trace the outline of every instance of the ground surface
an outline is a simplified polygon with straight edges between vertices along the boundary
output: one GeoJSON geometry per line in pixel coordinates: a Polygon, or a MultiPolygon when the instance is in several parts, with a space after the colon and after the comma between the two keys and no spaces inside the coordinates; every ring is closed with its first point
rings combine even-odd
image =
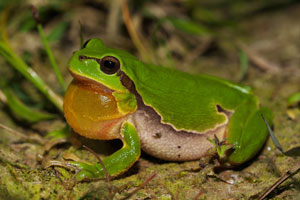
{"type": "MultiPolygon", "coordinates": [[[[199,44],[204,46],[203,53],[196,56],[181,47],[175,36],[170,35],[168,46],[172,49],[176,49],[175,58],[167,63],[173,63],[176,68],[192,73],[207,73],[238,82],[240,78],[239,47],[250,51],[268,62],[266,70],[254,60],[250,63],[247,75],[241,83],[251,86],[263,105],[269,106],[274,112],[274,130],[285,150],[300,146],[300,116],[293,120],[289,119],[286,113],[286,100],[292,94],[300,91],[300,28],[299,24],[300,12],[300,4],[294,4],[290,5],[254,14],[239,20],[234,30],[221,29],[218,37],[196,37],[199,44]]],[[[198,161],[178,163],[161,161],[144,154],[139,160],[128,172],[112,181],[113,188],[118,188],[115,199],[124,199],[127,193],[132,191],[155,173],[157,175],[145,186],[128,199],[255,199],[284,173],[300,162],[299,158],[286,157],[276,150],[270,139],[263,150],[255,159],[239,169],[233,170],[226,170],[216,174],[212,169],[213,165],[205,159],[198,161]]],[[[38,156],[43,150],[44,145],[35,140],[25,141],[19,135],[0,129],[0,199],[109,199],[108,187],[105,180],[94,182],[74,183],[71,178],[72,174],[59,167],[43,169],[39,161],[38,156]]],[[[96,37],[102,38],[106,45],[125,49],[136,55],[140,56],[126,33],[123,25],[118,33],[124,36],[114,36],[120,39],[114,39],[106,33],[108,27],[108,3],[96,2],[81,5],[79,0],[75,5],[65,4],[64,9],[73,9],[71,16],[64,16],[70,24],[68,30],[59,41],[52,43],[52,47],[63,72],[65,79],[69,82],[71,78],[66,69],[68,59],[78,47],[79,41],[79,19],[84,28],[85,38],[96,37]]],[[[46,80],[49,85],[57,90],[58,86],[53,73],[45,60],[36,59],[42,57],[36,52],[42,47],[37,32],[31,31],[27,32],[11,33],[10,41],[14,49],[21,54],[25,51],[32,51],[32,67],[46,80]]],[[[0,123],[27,134],[34,134],[43,135],[50,130],[54,130],[63,126],[64,122],[61,116],[51,121],[41,122],[31,125],[16,120],[9,112],[5,104],[0,103],[0,123]]],[[[299,175],[295,175],[272,192],[268,198],[272,199],[299,199],[300,187],[299,175]]],[[[47,158],[55,159],[66,152],[73,153],[84,159],[97,161],[91,154],[81,149],[77,150],[74,146],[66,144],[55,147],[48,153],[47,158]]],[[[111,151],[110,146],[116,143],[105,143],[106,148],[97,149],[104,143],[81,139],[101,154],[106,154],[111,151]]],[[[163,2],[161,8],[153,3],[146,4],[157,13],[172,11],[172,3],[163,2]]],[[[17,77],[15,81],[20,81],[22,87],[38,99],[45,101],[26,81],[17,77]]],[[[16,72],[10,70],[5,62],[1,62],[0,76],[14,77],[16,72]]],[[[44,25],[47,33],[62,19],[61,15],[56,15],[55,19],[49,20],[51,23],[44,25]]],[[[161,60],[167,56],[163,48],[159,48],[161,60]]],[[[139,15],[133,15],[137,18],[133,21],[140,26],[139,15]]],[[[144,30],[146,36],[147,30],[144,30]]]]}

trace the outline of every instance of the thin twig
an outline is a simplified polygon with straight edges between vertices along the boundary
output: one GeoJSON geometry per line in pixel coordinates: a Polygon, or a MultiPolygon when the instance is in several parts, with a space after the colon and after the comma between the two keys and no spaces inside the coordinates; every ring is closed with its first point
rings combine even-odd
{"type": "Polygon", "coordinates": [[[127,196],[121,199],[127,199],[131,197],[133,195],[138,191],[144,187],[146,185],[153,179],[154,179],[157,174],[155,173],[153,173],[150,177],[145,180],[142,184],[127,195],[125,195],[127,196]]]}
{"type": "Polygon", "coordinates": [[[270,62],[256,53],[256,52],[251,49],[244,44],[240,42],[238,44],[239,48],[243,50],[247,55],[250,61],[252,61],[256,66],[265,71],[269,71],[274,73],[278,73],[280,71],[280,67],[276,65],[275,64],[270,62]]]}
{"type": "Polygon", "coordinates": [[[208,39],[203,39],[202,43],[196,46],[195,49],[192,50],[186,55],[184,64],[186,65],[190,65],[192,61],[193,61],[200,57],[212,44],[212,39],[210,38],[206,38],[208,39]]]}
{"type": "Polygon", "coordinates": [[[108,21],[106,29],[107,33],[108,34],[110,38],[114,38],[118,35],[120,24],[120,16],[121,6],[122,0],[111,0],[110,3],[110,5],[108,17],[108,21]]]}
{"type": "Polygon", "coordinates": [[[82,145],[83,147],[84,148],[93,154],[98,160],[103,169],[105,176],[108,186],[109,194],[111,198],[112,196],[112,190],[110,178],[107,170],[102,160],[98,154],[94,151],[88,147],[84,145],[82,145]]]}
{"type": "Polygon", "coordinates": [[[193,200],[197,200],[204,192],[203,190],[200,190],[198,194],[193,198],[193,200]]]}
{"type": "Polygon", "coordinates": [[[26,139],[29,137],[23,133],[17,131],[9,127],[5,126],[5,125],[0,123],[0,128],[4,129],[22,138],[26,139]]]}
{"type": "MultiPolygon", "coordinates": [[[[300,171],[300,163],[298,163],[293,169],[289,170],[283,175],[271,186],[261,195],[259,196],[258,200],[262,200],[269,195],[272,191],[289,178],[296,174],[300,171]]],[[[285,152],[277,139],[270,126],[265,118],[263,114],[261,114],[261,116],[263,119],[273,142],[276,148],[280,150],[283,155],[289,156],[289,152],[292,150],[286,151],[285,152]]]]}
{"type": "Polygon", "coordinates": [[[300,170],[300,163],[299,163],[291,170],[289,170],[283,175],[271,186],[261,195],[259,196],[258,200],[263,200],[265,198],[275,189],[281,184],[287,180],[289,178],[293,176],[299,172],[300,170]]]}
{"type": "Polygon", "coordinates": [[[67,138],[57,138],[59,139],[51,140],[45,144],[43,150],[44,148],[44,154],[48,152],[55,146],[59,144],[62,144],[67,143],[67,138]]]}
{"type": "Polygon", "coordinates": [[[3,92],[0,90],[0,101],[3,101],[1,102],[6,103],[7,101],[7,99],[3,92]]]}
{"type": "Polygon", "coordinates": [[[138,34],[134,27],[131,19],[129,10],[128,5],[126,0],[123,0],[122,5],[122,12],[123,20],[130,36],[134,44],[138,50],[141,55],[143,60],[148,62],[151,61],[151,52],[145,46],[145,42],[142,42],[141,38],[138,34]]]}

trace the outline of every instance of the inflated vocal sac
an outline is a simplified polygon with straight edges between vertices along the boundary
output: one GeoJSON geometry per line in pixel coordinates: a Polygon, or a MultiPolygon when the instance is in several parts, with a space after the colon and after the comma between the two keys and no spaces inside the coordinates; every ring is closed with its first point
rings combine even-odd
{"type": "Polygon", "coordinates": [[[73,80],[67,89],[64,99],[64,111],[65,117],[68,123],[73,129],[76,132],[81,135],[86,137],[95,139],[108,140],[112,139],[119,138],[119,129],[122,122],[125,116],[121,114],[118,110],[116,101],[111,91],[103,86],[98,85],[84,81],[73,80]]]}

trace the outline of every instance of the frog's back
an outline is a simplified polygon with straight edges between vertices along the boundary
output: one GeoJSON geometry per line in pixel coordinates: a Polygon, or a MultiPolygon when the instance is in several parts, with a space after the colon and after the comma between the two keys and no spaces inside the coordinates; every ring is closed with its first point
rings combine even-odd
{"type": "Polygon", "coordinates": [[[152,107],[162,118],[162,122],[169,124],[178,130],[182,130],[198,132],[202,132],[216,128],[216,124],[220,125],[226,123],[227,121],[225,114],[218,111],[217,105],[226,110],[233,110],[243,101],[252,97],[251,91],[245,88],[226,81],[211,76],[203,75],[192,75],[172,69],[153,65],[146,65],[136,60],[131,60],[125,63],[122,69],[135,84],[136,89],[142,98],[144,103],[152,107]]]}

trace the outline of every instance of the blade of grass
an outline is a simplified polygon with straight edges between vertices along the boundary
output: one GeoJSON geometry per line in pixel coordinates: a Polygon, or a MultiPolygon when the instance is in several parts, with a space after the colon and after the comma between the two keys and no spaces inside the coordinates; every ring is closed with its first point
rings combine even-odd
{"type": "Polygon", "coordinates": [[[280,144],[271,128],[264,116],[265,115],[261,114],[262,119],[263,119],[266,126],[268,130],[269,134],[271,137],[273,143],[278,150],[284,154],[285,154],[285,152],[280,144]]]}
{"type": "Polygon", "coordinates": [[[9,63],[17,70],[27,79],[37,87],[62,113],[63,111],[63,107],[62,109],[63,102],[61,97],[56,94],[53,90],[47,86],[43,80],[39,77],[37,73],[33,70],[19,57],[9,48],[5,42],[1,41],[0,42],[0,55],[2,55],[6,60],[9,63]]]}
{"type": "Polygon", "coordinates": [[[6,24],[9,12],[10,12],[10,7],[6,7],[6,8],[2,10],[2,12],[0,16],[0,24],[1,40],[2,40],[6,43],[9,48],[10,48],[8,41],[7,33],[5,28],[6,26],[6,24]]]}
{"type": "Polygon", "coordinates": [[[292,105],[300,102],[300,92],[298,92],[294,94],[289,97],[287,101],[288,105],[288,106],[292,106],[292,105]]]}
{"type": "Polygon", "coordinates": [[[69,25],[69,23],[65,21],[60,22],[56,27],[54,27],[48,35],[47,38],[48,41],[56,41],[60,40],[63,36],[63,35],[66,31],[69,25]]]}
{"type": "Polygon", "coordinates": [[[289,117],[293,120],[295,120],[300,114],[300,92],[298,92],[294,94],[289,97],[287,101],[287,108],[286,112],[289,117]]]}
{"type": "MultiPolygon", "coordinates": [[[[288,179],[292,177],[296,174],[300,172],[300,163],[297,163],[296,166],[289,170],[283,175],[271,186],[263,193],[257,198],[260,200],[262,200],[266,198],[271,192],[288,179]]],[[[286,156],[300,156],[297,153],[299,149],[299,147],[296,147],[291,149],[287,151],[284,151],[282,147],[276,137],[270,126],[266,120],[263,114],[261,116],[263,119],[270,135],[273,142],[273,143],[278,150],[286,156]]]]}
{"type": "Polygon", "coordinates": [[[271,136],[272,141],[274,145],[280,152],[286,156],[293,157],[300,157],[300,146],[291,148],[291,149],[285,151],[279,142],[277,138],[272,130],[270,126],[266,120],[263,114],[261,114],[261,118],[262,117],[267,128],[270,136],[271,136]]]}
{"type": "Polygon", "coordinates": [[[53,55],[51,50],[47,39],[45,35],[39,18],[37,9],[32,5],[31,7],[32,9],[32,13],[35,20],[37,24],[37,28],[38,30],[43,43],[47,54],[52,67],[57,77],[59,82],[65,92],[66,86],[65,82],[60,72],[53,55]]]}
{"type": "Polygon", "coordinates": [[[79,32],[80,44],[80,49],[84,44],[84,40],[83,31],[83,27],[80,21],[79,22],[80,28],[79,32]]]}
{"type": "Polygon", "coordinates": [[[247,74],[248,66],[248,57],[246,53],[242,50],[241,49],[240,56],[240,60],[241,76],[240,81],[244,80],[247,74]]]}
{"type": "Polygon", "coordinates": [[[3,88],[3,94],[5,95],[7,104],[11,110],[17,117],[33,123],[36,122],[43,120],[50,119],[52,119],[56,117],[56,115],[39,111],[40,110],[33,109],[29,107],[22,102],[20,100],[13,92],[11,89],[7,88],[3,88]]]}
{"type": "Polygon", "coordinates": [[[187,19],[172,17],[168,17],[164,18],[164,21],[170,22],[176,29],[183,31],[191,35],[196,35],[205,36],[209,35],[211,36],[215,34],[215,32],[214,32],[205,26],[203,25],[187,19]]]}
{"type": "Polygon", "coordinates": [[[52,140],[56,140],[62,138],[68,138],[71,134],[71,128],[67,123],[66,126],[64,128],[56,130],[49,132],[46,136],[51,138],[52,140]]]}
{"type": "Polygon", "coordinates": [[[37,74],[34,70],[33,70],[18,56],[14,53],[8,41],[6,29],[6,23],[8,14],[10,9],[8,8],[4,10],[6,11],[1,13],[0,18],[0,29],[1,33],[0,48],[0,55],[2,55],[6,60],[8,62],[17,70],[27,79],[35,85],[53,104],[57,107],[59,111],[63,112],[62,104],[63,104],[62,98],[49,88],[37,74]]]}
{"type": "Polygon", "coordinates": [[[126,0],[123,0],[122,3],[122,15],[124,23],[131,38],[133,42],[140,54],[142,58],[145,62],[149,62],[154,61],[154,57],[155,58],[150,50],[149,45],[145,42],[146,40],[145,39],[141,39],[142,37],[142,36],[138,34],[132,22],[128,5],[126,0]]]}

